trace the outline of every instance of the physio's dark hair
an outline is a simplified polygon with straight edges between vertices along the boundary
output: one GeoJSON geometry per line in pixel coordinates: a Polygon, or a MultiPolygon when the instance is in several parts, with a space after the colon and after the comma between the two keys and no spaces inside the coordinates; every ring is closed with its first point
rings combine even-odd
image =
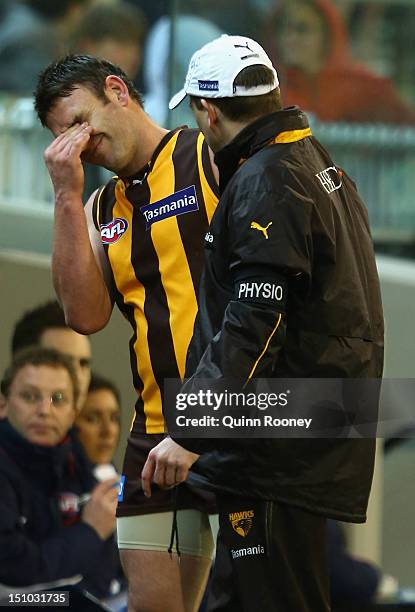
{"type": "Polygon", "coordinates": [[[79,394],[79,387],[76,372],[72,363],[71,358],[53,349],[36,346],[32,346],[16,353],[10,365],[6,370],[0,384],[0,389],[3,396],[7,398],[9,394],[11,386],[19,371],[23,369],[25,366],[30,365],[37,367],[42,366],[47,366],[53,368],[65,368],[70,377],[73,391],[74,407],[78,406],[77,405],[79,394]]]}
{"type": "Polygon", "coordinates": [[[30,346],[39,345],[43,333],[50,328],[63,328],[68,329],[63,310],[57,301],[55,300],[44,303],[29,311],[25,312],[22,318],[16,323],[12,337],[11,350],[13,355],[18,351],[30,346]]]}
{"type": "Polygon", "coordinates": [[[114,396],[116,400],[119,407],[121,408],[121,397],[120,392],[116,385],[110,380],[95,373],[92,373],[90,384],[88,389],[88,393],[103,390],[107,390],[111,392],[114,396]]]}
{"type": "MultiPolygon", "coordinates": [[[[240,120],[245,121],[281,110],[282,106],[279,86],[267,94],[252,96],[240,96],[229,98],[205,98],[211,103],[217,106],[228,119],[236,121],[240,120]]],[[[234,82],[234,86],[247,87],[252,87],[262,85],[267,85],[273,83],[274,78],[273,73],[268,67],[261,65],[254,65],[243,69],[237,76],[234,82]]],[[[190,96],[191,100],[199,110],[202,108],[199,97],[190,96]]]]}
{"type": "Polygon", "coordinates": [[[52,63],[39,75],[37,87],[34,93],[35,101],[35,109],[43,126],[47,125],[47,116],[58,99],[70,96],[77,87],[82,86],[87,88],[105,103],[109,101],[104,92],[105,81],[108,76],[113,75],[117,76],[123,80],[127,87],[130,95],[139,105],[143,107],[143,101],[140,94],[121,68],[106,60],[87,55],[69,55],[64,58],[52,63]]]}

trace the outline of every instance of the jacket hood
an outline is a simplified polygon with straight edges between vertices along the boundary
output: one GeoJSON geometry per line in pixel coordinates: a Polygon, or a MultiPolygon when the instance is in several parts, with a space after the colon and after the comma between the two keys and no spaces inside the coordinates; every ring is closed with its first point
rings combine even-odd
{"type": "MultiPolygon", "coordinates": [[[[326,61],[323,69],[327,70],[334,69],[338,70],[340,66],[347,65],[353,62],[348,41],[348,33],[342,16],[338,9],[328,0],[314,0],[308,3],[310,7],[314,8],[323,18],[328,39],[326,61]]],[[[285,9],[289,4],[288,0],[279,3],[277,8],[273,10],[267,21],[266,30],[266,34],[267,48],[277,69],[284,71],[284,67],[279,65],[278,59],[280,55],[277,37],[278,25],[284,18],[284,13],[285,9]]]]}

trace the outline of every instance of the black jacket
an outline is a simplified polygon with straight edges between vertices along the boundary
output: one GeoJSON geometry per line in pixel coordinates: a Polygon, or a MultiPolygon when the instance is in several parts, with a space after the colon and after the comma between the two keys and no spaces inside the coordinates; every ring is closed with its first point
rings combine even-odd
{"type": "MultiPolygon", "coordinates": [[[[298,108],[293,107],[264,117],[247,127],[226,147],[215,156],[221,179],[221,198],[205,240],[205,271],[200,290],[198,316],[188,355],[186,376],[192,376],[181,390],[188,393],[197,389],[197,379],[267,378],[350,378],[381,377],[383,366],[383,319],[379,283],[366,210],[351,179],[336,166],[326,151],[311,134],[306,117],[298,108]],[[263,291],[259,296],[247,290],[255,281],[282,288],[282,296],[263,291]]],[[[195,480],[221,491],[286,502],[335,518],[359,522],[364,521],[374,462],[375,443],[374,439],[252,439],[239,442],[228,439],[187,440],[175,438],[188,449],[203,454],[193,469],[204,478],[195,480]]]]}
{"type": "Polygon", "coordinates": [[[121,570],[115,541],[111,538],[104,542],[89,525],[80,521],[79,497],[92,490],[96,483],[92,475],[91,468],[78,446],[77,441],[68,436],[62,443],[55,447],[49,448],[31,444],[18,434],[6,419],[0,422],[0,585],[19,587],[52,582],[80,575],[84,578],[79,586],[99,597],[108,596],[111,580],[119,578],[121,570]]]}

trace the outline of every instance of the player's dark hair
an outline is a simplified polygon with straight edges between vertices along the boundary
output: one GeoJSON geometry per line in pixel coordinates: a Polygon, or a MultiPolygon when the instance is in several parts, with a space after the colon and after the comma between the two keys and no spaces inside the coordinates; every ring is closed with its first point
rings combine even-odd
{"type": "Polygon", "coordinates": [[[50,328],[68,328],[63,310],[57,301],[55,300],[44,303],[29,311],[25,312],[22,318],[16,323],[13,334],[11,344],[11,350],[13,355],[18,351],[30,346],[39,345],[43,333],[50,328]]]}
{"type": "Polygon", "coordinates": [[[104,90],[106,78],[111,75],[117,76],[123,80],[128,89],[130,96],[142,107],[144,103],[140,94],[121,68],[106,60],[87,55],[69,55],[64,58],[50,64],[39,76],[37,86],[34,93],[35,101],[35,109],[41,122],[45,127],[47,120],[47,116],[58,99],[70,96],[77,87],[82,86],[87,88],[105,103],[109,102],[104,90]]]}
{"type": "MultiPolygon", "coordinates": [[[[248,120],[281,110],[282,106],[279,86],[267,94],[252,96],[240,96],[229,98],[207,98],[208,101],[218,107],[225,117],[231,120],[237,121],[242,120],[248,120]]],[[[237,76],[234,82],[234,86],[245,87],[251,87],[272,84],[274,80],[273,72],[267,67],[262,65],[254,65],[243,69],[237,76]]],[[[190,96],[191,100],[200,111],[203,108],[199,97],[190,96]]]]}
{"type": "Polygon", "coordinates": [[[0,390],[3,396],[7,398],[9,394],[11,386],[19,371],[29,364],[37,367],[42,366],[47,366],[53,368],[65,368],[70,377],[73,391],[74,407],[77,405],[79,394],[79,387],[76,372],[72,363],[71,358],[53,349],[36,346],[32,346],[16,353],[10,365],[6,370],[0,384],[0,390]]]}

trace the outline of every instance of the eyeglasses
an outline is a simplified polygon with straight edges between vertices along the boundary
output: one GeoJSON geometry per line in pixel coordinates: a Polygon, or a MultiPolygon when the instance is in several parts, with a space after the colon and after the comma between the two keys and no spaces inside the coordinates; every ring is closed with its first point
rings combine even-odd
{"type": "Polygon", "coordinates": [[[61,391],[56,391],[49,395],[45,396],[41,393],[37,391],[28,390],[24,390],[17,393],[16,394],[18,398],[28,405],[33,406],[42,405],[45,399],[51,405],[56,408],[67,407],[72,401],[71,397],[65,393],[61,391]]]}

